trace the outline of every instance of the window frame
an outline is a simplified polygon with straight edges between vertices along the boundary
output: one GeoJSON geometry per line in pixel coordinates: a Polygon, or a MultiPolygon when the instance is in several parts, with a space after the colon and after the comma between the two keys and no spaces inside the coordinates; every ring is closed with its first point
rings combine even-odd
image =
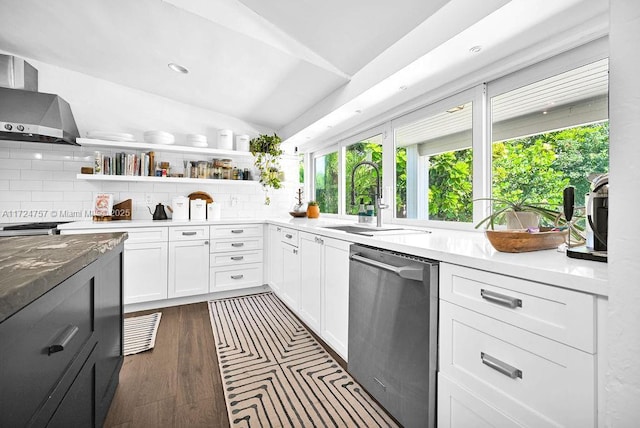
{"type": "Polygon", "coordinates": [[[384,202],[390,205],[388,209],[382,210],[383,222],[397,224],[474,231],[477,223],[490,214],[491,205],[487,198],[491,198],[492,168],[492,132],[491,99],[496,96],[527,85],[609,57],[608,37],[602,37],[564,52],[522,67],[510,73],[491,77],[445,97],[429,98],[429,94],[423,94],[419,98],[425,101],[415,108],[415,101],[406,102],[403,112],[402,107],[389,110],[386,117],[377,115],[377,124],[371,121],[360,124],[356,129],[365,129],[345,137],[349,130],[319,149],[308,151],[308,164],[314,168],[306,186],[310,195],[315,195],[315,158],[338,151],[338,194],[339,202],[337,214],[325,213],[328,217],[355,219],[355,215],[346,215],[344,194],[346,190],[345,154],[347,146],[379,134],[383,135],[383,183],[383,190],[392,187],[391,198],[384,202]],[[422,219],[395,218],[396,206],[395,198],[396,180],[395,155],[396,151],[395,136],[395,128],[417,121],[426,116],[438,113],[452,105],[458,105],[469,101],[473,102],[472,127],[473,172],[472,180],[473,190],[473,221],[468,223],[422,219]],[[407,111],[410,104],[414,105],[407,111]]]}

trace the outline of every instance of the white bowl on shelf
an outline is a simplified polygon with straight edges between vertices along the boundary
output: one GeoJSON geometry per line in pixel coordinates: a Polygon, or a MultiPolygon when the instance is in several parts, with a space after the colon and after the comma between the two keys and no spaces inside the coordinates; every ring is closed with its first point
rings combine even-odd
{"type": "Polygon", "coordinates": [[[132,134],[107,131],[89,131],[87,134],[87,138],[94,139],[106,140],[110,141],[129,142],[136,142],[135,138],[132,134]]]}
{"type": "Polygon", "coordinates": [[[186,140],[187,144],[189,144],[195,147],[208,147],[207,138],[205,135],[197,134],[188,134],[186,140]]]}
{"type": "Polygon", "coordinates": [[[167,145],[175,143],[175,138],[172,134],[162,131],[148,131],[144,132],[144,141],[152,144],[156,144],[167,145]]]}

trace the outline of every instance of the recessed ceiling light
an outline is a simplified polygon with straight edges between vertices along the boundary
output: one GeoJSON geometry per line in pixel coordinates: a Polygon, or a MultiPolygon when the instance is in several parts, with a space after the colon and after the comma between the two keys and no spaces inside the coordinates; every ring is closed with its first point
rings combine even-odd
{"type": "Polygon", "coordinates": [[[477,45],[472,47],[468,50],[472,53],[477,53],[481,51],[482,50],[482,46],[477,45]]]}
{"type": "Polygon", "coordinates": [[[361,114],[362,112],[362,110],[358,109],[359,110],[355,110],[356,115],[357,114],[361,114]]]}
{"type": "Polygon", "coordinates": [[[170,69],[178,73],[184,74],[188,74],[189,72],[189,70],[185,67],[181,65],[174,63],[169,63],[168,66],[170,69]]]}
{"type": "Polygon", "coordinates": [[[402,91],[406,90],[408,87],[409,86],[403,85],[399,87],[399,90],[402,91]]]}

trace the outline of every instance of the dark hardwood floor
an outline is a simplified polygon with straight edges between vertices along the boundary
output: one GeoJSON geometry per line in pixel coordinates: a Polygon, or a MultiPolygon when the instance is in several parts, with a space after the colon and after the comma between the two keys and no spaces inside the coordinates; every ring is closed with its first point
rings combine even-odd
{"type": "MultiPolygon", "coordinates": [[[[208,310],[207,302],[127,314],[128,317],[162,311],[162,316],[153,350],[125,357],[120,376],[120,382],[105,423],[105,427],[229,427],[224,397],[208,310]]],[[[325,346],[334,358],[346,369],[346,363],[337,354],[325,346]]]]}

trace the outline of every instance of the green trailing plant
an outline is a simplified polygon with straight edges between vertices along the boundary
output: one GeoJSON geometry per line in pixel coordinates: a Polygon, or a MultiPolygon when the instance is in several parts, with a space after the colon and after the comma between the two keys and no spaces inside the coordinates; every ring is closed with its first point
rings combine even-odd
{"type": "Polygon", "coordinates": [[[319,205],[317,201],[309,201],[307,205],[310,206],[317,206],[319,205]]]}
{"type": "Polygon", "coordinates": [[[280,189],[282,185],[280,171],[280,161],[283,151],[280,147],[282,139],[274,133],[273,135],[262,134],[250,141],[250,150],[254,158],[254,164],[260,173],[260,182],[265,192],[265,205],[270,205],[270,198],[268,194],[269,189],[280,189]]]}
{"type": "Polygon", "coordinates": [[[508,213],[517,212],[529,212],[538,214],[542,222],[551,227],[569,227],[573,238],[578,241],[584,240],[583,232],[584,228],[577,223],[581,217],[578,212],[568,225],[562,212],[551,208],[551,204],[531,202],[526,195],[518,200],[512,201],[501,198],[479,198],[474,200],[486,200],[491,201],[493,205],[491,214],[486,217],[476,224],[475,229],[484,226],[493,230],[496,224],[503,224],[508,213]]]}

